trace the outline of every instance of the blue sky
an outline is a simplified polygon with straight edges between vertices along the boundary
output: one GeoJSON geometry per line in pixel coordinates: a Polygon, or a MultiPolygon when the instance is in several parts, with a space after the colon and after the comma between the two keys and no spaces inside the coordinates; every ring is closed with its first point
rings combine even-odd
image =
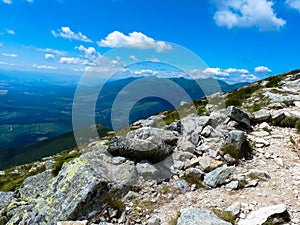
{"type": "MultiPolygon", "coordinates": [[[[0,0],[0,70],[36,71],[41,73],[59,73],[69,75],[81,75],[93,64],[94,60],[107,54],[111,49],[121,47],[128,49],[132,61],[141,60],[134,55],[135,50],[148,50],[143,54],[149,54],[147,59],[160,60],[159,55],[167,52],[181,60],[179,52],[175,55],[173,43],[188,49],[202,58],[208,68],[202,68],[202,74],[212,75],[218,78],[232,82],[243,81],[253,81],[270,75],[282,73],[299,67],[300,37],[300,0],[172,0],[17,0],[0,0]]],[[[115,55],[115,59],[109,59],[118,63],[125,60],[115,55]]],[[[190,65],[190,71],[201,70],[190,65]]]]}

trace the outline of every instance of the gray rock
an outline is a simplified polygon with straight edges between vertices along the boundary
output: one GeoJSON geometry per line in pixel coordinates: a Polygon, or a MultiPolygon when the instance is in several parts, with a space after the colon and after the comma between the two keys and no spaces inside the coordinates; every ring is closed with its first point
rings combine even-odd
{"type": "Polygon", "coordinates": [[[14,195],[14,193],[12,192],[0,192],[0,210],[8,206],[12,200],[14,195]]]}
{"type": "Polygon", "coordinates": [[[282,204],[278,204],[280,205],[275,205],[267,207],[261,208],[255,211],[251,211],[245,219],[240,219],[237,224],[240,225],[247,225],[251,224],[256,225],[260,225],[267,221],[267,219],[271,216],[275,214],[279,214],[284,213],[287,209],[286,205],[282,204]]]}
{"type": "Polygon", "coordinates": [[[210,136],[214,129],[212,128],[214,127],[212,127],[209,125],[205,127],[201,133],[202,136],[207,138],[208,137],[210,136]]]}
{"type": "Polygon", "coordinates": [[[114,156],[121,156],[129,158],[132,158],[139,161],[143,160],[147,160],[154,163],[159,162],[165,159],[172,151],[172,147],[162,142],[159,144],[157,144],[147,140],[134,139],[130,138],[129,138],[116,137],[112,139],[108,148],[108,152],[114,156]]]}
{"type": "Polygon", "coordinates": [[[205,209],[191,208],[188,208],[181,210],[181,214],[179,218],[178,219],[177,225],[231,225],[231,223],[225,221],[216,216],[213,212],[210,211],[205,209]]]}
{"type": "Polygon", "coordinates": [[[232,157],[228,154],[225,154],[224,157],[225,161],[229,164],[232,165],[236,163],[237,161],[238,160],[232,157]]]}
{"type": "Polygon", "coordinates": [[[275,111],[271,113],[271,119],[275,122],[277,123],[284,119],[286,117],[283,111],[275,111]]]}
{"type": "Polygon", "coordinates": [[[128,132],[126,138],[131,139],[135,139],[146,140],[151,141],[157,144],[159,144],[162,142],[163,142],[170,145],[176,145],[178,138],[174,133],[170,131],[157,128],[147,127],[142,127],[142,128],[132,131],[128,132]]]}
{"type": "Polygon", "coordinates": [[[256,169],[251,169],[253,170],[249,170],[245,175],[247,176],[251,175],[249,176],[253,175],[259,178],[265,179],[269,179],[271,178],[269,174],[265,171],[258,170],[256,169]]]}
{"type": "Polygon", "coordinates": [[[241,209],[241,204],[240,202],[236,202],[234,203],[224,210],[227,211],[232,212],[230,213],[234,216],[236,216],[240,213],[241,209]]]}
{"type": "Polygon", "coordinates": [[[242,149],[242,145],[245,143],[246,139],[246,136],[244,132],[240,130],[232,130],[234,131],[230,131],[225,137],[224,143],[224,147],[229,146],[239,151],[239,153],[242,149]]]}
{"type": "Polygon", "coordinates": [[[42,195],[46,193],[48,188],[49,188],[49,184],[52,179],[52,177],[51,170],[47,170],[43,172],[34,176],[29,177],[24,180],[24,187],[19,190],[20,193],[22,198],[29,198],[33,199],[40,195],[42,195]]]}
{"type": "Polygon", "coordinates": [[[195,149],[196,148],[194,144],[189,141],[179,141],[178,143],[177,150],[180,151],[185,152],[194,153],[195,149]]]}
{"type": "Polygon", "coordinates": [[[181,180],[176,180],[173,185],[174,188],[179,190],[183,193],[185,193],[188,189],[188,184],[185,180],[179,179],[181,180]]]}
{"type": "Polygon", "coordinates": [[[249,115],[244,112],[238,108],[234,106],[229,106],[227,109],[227,116],[232,119],[239,123],[248,126],[246,127],[250,127],[250,120],[249,115]]]}
{"type": "Polygon", "coordinates": [[[270,119],[271,115],[269,111],[270,110],[262,109],[253,113],[253,121],[257,122],[261,122],[266,121],[270,119]]]}
{"type": "Polygon", "coordinates": [[[88,221],[86,220],[82,221],[63,221],[57,222],[57,225],[87,225],[88,223],[88,221]]]}
{"type": "Polygon", "coordinates": [[[218,187],[216,186],[221,185],[225,183],[226,183],[227,179],[232,175],[235,170],[235,167],[220,167],[210,172],[205,176],[204,181],[205,185],[212,187],[218,187]]]}
{"type": "Polygon", "coordinates": [[[137,163],[136,167],[138,174],[144,177],[144,179],[155,179],[156,175],[157,177],[159,173],[159,171],[147,161],[142,161],[138,163],[137,163]]]}
{"type": "Polygon", "coordinates": [[[238,189],[239,182],[237,181],[231,181],[231,182],[225,185],[225,188],[230,190],[234,190],[238,189]]]}
{"type": "Polygon", "coordinates": [[[161,224],[161,220],[159,218],[155,217],[153,218],[151,218],[147,220],[147,225],[160,225],[161,224]]]}
{"type": "Polygon", "coordinates": [[[201,133],[201,132],[203,128],[204,127],[209,124],[210,118],[211,117],[205,116],[199,116],[195,114],[191,114],[181,119],[181,125],[182,133],[186,136],[191,134],[194,132],[198,132],[198,134],[201,133]]]}

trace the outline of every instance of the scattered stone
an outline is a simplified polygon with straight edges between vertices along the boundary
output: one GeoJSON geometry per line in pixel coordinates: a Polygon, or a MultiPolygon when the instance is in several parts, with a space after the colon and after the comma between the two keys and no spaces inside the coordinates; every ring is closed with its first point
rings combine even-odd
{"type": "Polygon", "coordinates": [[[239,181],[231,181],[231,182],[225,185],[225,188],[230,190],[234,190],[238,189],[239,183],[239,181]]]}
{"type": "Polygon", "coordinates": [[[213,127],[212,127],[209,125],[205,127],[201,133],[202,136],[208,138],[211,134],[213,131],[213,127]]]}
{"type": "Polygon", "coordinates": [[[66,221],[62,222],[61,220],[61,222],[57,222],[57,225],[87,225],[88,223],[88,221],[86,220],[82,221],[66,221]]]}
{"type": "Polygon", "coordinates": [[[251,211],[248,216],[244,219],[240,219],[237,224],[240,225],[260,225],[267,221],[267,219],[271,216],[275,214],[280,214],[284,213],[287,209],[286,205],[282,204],[278,204],[280,205],[275,205],[267,207],[261,208],[255,211],[251,211]]]}
{"type": "Polygon", "coordinates": [[[181,214],[179,218],[178,217],[177,225],[231,225],[231,223],[225,221],[216,216],[213,212],[210,211],[205,209],[191,208],[188,208],[181,210],[181,214]]]}
{"type": "Polygon", "coordinates": [[[239,123],[248,126],[246,127],[250,127],[250,119],[248,115],[249,114],[247,114],[238,108],[234,106],[229,106],[227,109],[227,116],[232,119],[239,123]]]}
{"type": "Polygon", "coordinates": [[[137,163],[136,167],[138,174],[144,177],[144,179],[150,179],[155,180],[155,178],[159,175],[159,171],[152,165],[148,161],[144,160],[146,161],[142,161],[138,163],[137,163]]]}
{"type": "Polygon", "coordinates": [[[179,179],[181,180],[176,180],[173,185],[174,188],[179,190],[183,193],[185,193],[188,189],[188,184],[185,180],[179,179]]]}
{"type": "Polygon", "coordinates": [[[212,187],[218,187],[216,186],[221,185],[225,183],[226,183],[227,179],[232,175],[235,170],[235,167],[220,167],[212,171],[205,176],[204,181],[205,185],[212,187]]]}
{"type": "Polygon", "coordinates": [[[262,109],[253,113],[253,118],[251,118],[255,121],[253,122],[260,122],[267,121],[271,116],[271,115],[269,111],[270,110],[262,109]]]}
{"type": "Polygon", "coordinates": [[[155,217],[153,218],[148,219],[147,224],[148,225],[160,225],[161,223],[160,224],[161,220],[158,218],[155,217]]]}
{"type": "Polygon", "coordinates": [[[240,202],[236,202],[234,203],[224,210],[227,211],[232,212],[230,213],[234,216],[236,216],[240,213],[241,209],[241,204],[240,202]]]}

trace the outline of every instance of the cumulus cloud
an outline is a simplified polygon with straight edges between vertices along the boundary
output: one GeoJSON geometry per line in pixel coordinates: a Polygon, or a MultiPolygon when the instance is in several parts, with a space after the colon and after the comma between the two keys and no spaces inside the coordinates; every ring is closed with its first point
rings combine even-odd
{"type": "Polygon", "coordinates": [[[49,48],[41,49],[43,48],[38,48],[35,50],[42,52],[50,53],[58,55],[65,55],[68,54],[64,51],[61,51],[49,48]]]}
{"type": "Polygon", "coordinates": [[[94,60],[98,57],[100,56],[100,52],[99,54],[94,47],[89,47],[87,48],[82,45],[78,46],[74,48],[77,49],[85,54],[85,58],[89,59],[90,60],[94,60]]]}
{"type": "Polygon", "coordinates": [[[33,67],[39,69],[43,69],[54,70],[59,68],[47,65],[38,65],[34,64],[33,67]]]}
{"type": "Polygon", "coordinates": [[[27,0],[28,3],[33,3],[35,1],[33,0],[27,0]]]}
{"type": "Polygon", "coordinates": [[[112,48],[121,47],[130,48],[143,49],[141,50],[148,49],[154,49],[158,52],[163,52],[168,51],[172,49],[172,46],[167,43],[163,41],[156,41],[152,38],[151,38],[140,32],[135,32],[129,33],[129,35],[128,36],[118,31],[113,31],[115,32],[110,33],[106,38],[96,43],[101,47],[108,47],[112,48]]]}
{"type": "Polygon", "coordinates": [[[245,69],[230,68],[226,69],[225,68],[224,72],[229,73],[233,73],[248,74],[249,72],[249,71],[245,69]]]}
{"type": "Polygon", "coordinates": [[[270,73],[273,71],[268,68],[269,67],[263,66],[259,66],[255,68],[254,71],[256,73],[270,73]]]}
{"type": "Polygon", "coordinates": [[[290,6],[290,7],[295,9],[299,11],[300,13],[300,0],[286,0],[286,4],[290,6]]]}
{"type": "Polygon", "coordinates": [[[214,76],[229,76],[229,73],[224,71],[225,70],[223,70],[219,68],[207,68],[203,70],[203,73],[214,76]]]}
{"type": "Polygon", "coordinates": [[[2,3],[8,4],[12,4],[12,0],[1,0],[4,2],[2,3]]]}
{"type": "Polygon", "coordinates": [[[6,53],[2,53],[2,56],[14,58],[18,57],[18,55],[16,54],[6,53]]]}
{"type": "Polygon", "coordinates": [[[80,64],[81,65],[86,65],[90,63],[88,62],[90,61],[86,60],[80,58],[68,57],[61,57],[59,60],[60,63],[72,64],[76,64],[76,65],[80,64]]]}
{"type": "Polygon", "coordinates": [[[76,34],[69,28],[71,27],[61,27],[61,29],[59,29],[56,31],[52,30],[51,32],[54,37],[62,37],[66,39],[73,40],[81,41],[84,42],[88,42],[92,43],[93,41],[89,39],[86,35],[84,35],[80,32],[76,34]]]}
{"type": "Polygon", "coordinates": [[[0,60],[0,65],[8,65],[8,63],[1,61],[0,60]]]}
{"type": "Polygon", "coordinates": [[[217,11],[214,15],[214,20],[218,26],[225,26],[229,29],[236,27],[245,28],[254,27],[258,27],[262,31],[278,29],[284,26],[287,22],[283,19],[278,17],[274,11],[273,6],[273,2],[268,0],[211,0],[217,5],[217,11]]]}
{"type": "Polygon", "coordinates": [[[51,54],[47,53],[49,54],[45,54],[45,58],[48,59],[54,59],[55,57],[55,55],[51,54]]]}

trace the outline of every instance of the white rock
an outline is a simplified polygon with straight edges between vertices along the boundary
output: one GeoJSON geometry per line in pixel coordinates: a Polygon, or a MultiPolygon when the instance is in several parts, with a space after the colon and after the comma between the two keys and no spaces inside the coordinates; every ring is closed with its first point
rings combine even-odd
{"type": "Polygon", "coordinates": [[[261,208],[255,211],[251,211],[245,219],[240,219],[237,224],[238,225],[260,225],[267,221],[267,219],[271,216],[275,214],[280,214],[286,211],[287,209],[286,205],[282,204],[278,204],[280,205],[275,205],[267,207],[261,208]]]}

